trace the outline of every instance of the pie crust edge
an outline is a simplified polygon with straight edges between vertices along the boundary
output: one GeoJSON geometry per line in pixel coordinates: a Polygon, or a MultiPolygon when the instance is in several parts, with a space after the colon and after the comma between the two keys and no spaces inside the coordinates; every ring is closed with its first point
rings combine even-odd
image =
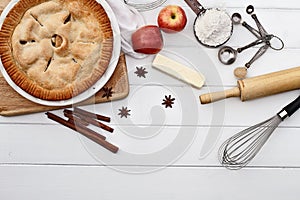
{"type": "MultiPolygon", "coordinates": [[[[99,53],[100,57],[98,64],[93,70],[89,77],[79,82],[75,82],[75,84],[70,84],[63,89],[48,90],[40,86],[33,81],[28,79],[27,75],[21,70],[19,68],[15,62],[12,52],[11,38],[15,28],[22,18],[27,9],[47,1],[48,0],[20,0],[8,14],[3,23],[0,33],[0,52],[2,63],[7,73],[13,82],[23,90],[29,94],[40,99],[52,101],[66,100],[78,95],[86,90],[96,83],[103,75],[108,67],[112,56],[113,46],[113,32],[111,26],[110,20],[105,10],[102,5],[94,0],[83,0],[86,7],[89,8],[96,18],[100,23],[103,34],[103,40],[101,49],[99,53]]],[[[71,2],[75,0],[65,0],[65,2],[71,2]]]]}

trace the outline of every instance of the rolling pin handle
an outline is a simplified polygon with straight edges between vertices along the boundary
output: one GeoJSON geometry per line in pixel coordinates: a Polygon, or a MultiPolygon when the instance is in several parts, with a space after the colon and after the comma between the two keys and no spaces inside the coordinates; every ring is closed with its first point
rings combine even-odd
{"type": "Polygon", "coordinates": [[[241,93],[239,88],[238,87],[234,87],[234,88],[223,91],[210,93],[206,94],[204,94],[199,97],[200,99],[201,104],[206,104],[210,103],[227,98],[234,97],[240,97],[241,93]]]}

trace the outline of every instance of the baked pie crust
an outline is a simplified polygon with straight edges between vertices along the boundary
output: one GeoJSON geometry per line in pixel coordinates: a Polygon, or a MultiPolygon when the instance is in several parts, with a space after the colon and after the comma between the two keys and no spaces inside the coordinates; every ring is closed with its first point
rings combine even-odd
{"type": "Polygon", "coordinates": [[[15,84],[31,95],[40,99],[54,101],[70,99],[88,89],[98,81],[106,70],[110,62],[113,49],[113,34],[109,18],[103,7],[99,3],[94,0],[20,0],[11,10],[4,21],[0,34],[0,52],[3,65],[7,73],[15,84]]]}

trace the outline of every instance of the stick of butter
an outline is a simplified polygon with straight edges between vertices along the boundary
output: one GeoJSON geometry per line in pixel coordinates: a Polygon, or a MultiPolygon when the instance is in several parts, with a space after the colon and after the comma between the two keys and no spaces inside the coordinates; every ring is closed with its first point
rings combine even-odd
{"type": "Polygon", "coordinates": [[[197,88],[200,88],[204,85],[205,79],[204,75],[199,72],[192,69],[191,68],[184,65],[164,56],[160,54],[157,54],[152,64],[153,67],[170,75],[193,86],[197,88]]]}

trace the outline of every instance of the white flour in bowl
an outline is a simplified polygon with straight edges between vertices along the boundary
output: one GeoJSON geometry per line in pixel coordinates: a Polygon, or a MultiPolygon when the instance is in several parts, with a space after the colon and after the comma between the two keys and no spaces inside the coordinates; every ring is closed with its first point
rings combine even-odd
{"type": "Polygon", "coordinates": [[[230,38],[232,31],[232,22],[230,16],[224,11],[216,9],[208,9],[203,14],[198,16],[195,22],[194,27],[196,36],[203,44],[214,47],[218,46],[224,43],[230,38]]]}

